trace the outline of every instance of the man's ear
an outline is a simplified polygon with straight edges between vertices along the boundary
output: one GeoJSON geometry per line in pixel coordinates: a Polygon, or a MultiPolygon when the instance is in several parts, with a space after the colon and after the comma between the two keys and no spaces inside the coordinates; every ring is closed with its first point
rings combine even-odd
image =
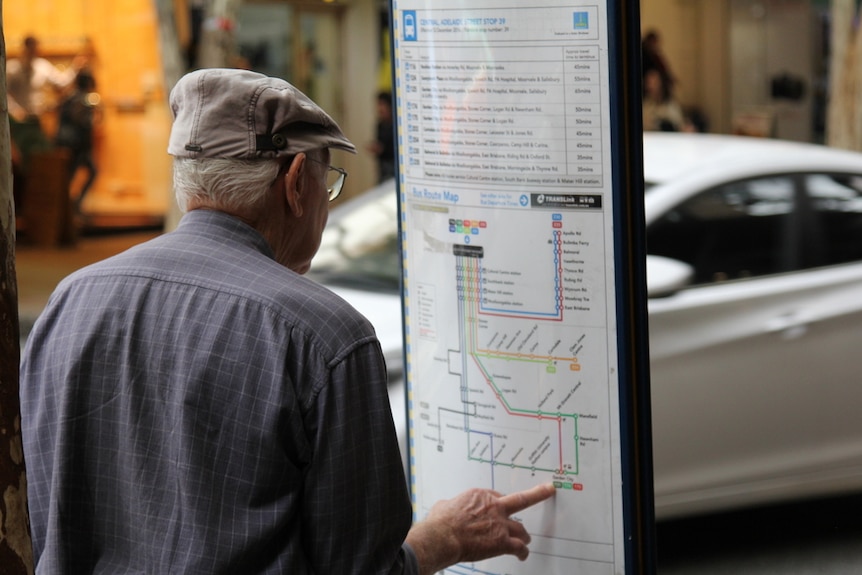
{"type": "Polygon", "coordinates": [[[302,203],[304,199],[306,178],[303,177],[306,155],[303,153],[299,153],[293,158],[287,171],[283,177],[285,198],[292,212],[295,217],[301,217],[303,213],[302,203]]]}

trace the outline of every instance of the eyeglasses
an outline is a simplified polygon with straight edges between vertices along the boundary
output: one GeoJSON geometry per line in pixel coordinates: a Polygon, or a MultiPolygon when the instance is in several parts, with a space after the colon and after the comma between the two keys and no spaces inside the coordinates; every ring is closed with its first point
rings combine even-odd
{"type": "Polygon", "coordinates": [[[343,188],[347,176],[347,172],[344,169],[332,166],[325,163],[306,156],[306,159],[313,162],[327,166],[327,186],[328,200],[331,202],[338,198],[343,188]]]}

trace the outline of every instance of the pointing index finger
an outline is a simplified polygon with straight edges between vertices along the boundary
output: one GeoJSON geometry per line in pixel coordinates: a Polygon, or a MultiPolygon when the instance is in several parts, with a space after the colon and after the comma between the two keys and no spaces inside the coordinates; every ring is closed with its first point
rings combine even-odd
{"type": "Polygon", "coordinates": [[[551,482],[541,484],[529,489],[507,495],[500,498],[500,502],[508,514],[516,513],[548,499],[555,494],[556,489],[551,482]]]}

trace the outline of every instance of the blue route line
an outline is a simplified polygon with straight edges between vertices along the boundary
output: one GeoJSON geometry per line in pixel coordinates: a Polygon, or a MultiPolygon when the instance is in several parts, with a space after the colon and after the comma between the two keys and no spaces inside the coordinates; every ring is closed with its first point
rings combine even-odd
{"type": "MultiPolygon", "coordinates": [[[[511,314],[519,316],[542,317],[562,319],[562,293],[561,276],[562,272],[560,259],[561,247],[561,230],[553,230],[553,241],[552,243],[554,267],[553,271],[554,297],[554,312],[526,311],[518,309],[511,309],[490,307],[486,307],[484,303],[484,298],[478,297],[480,312],[489,313],[500,313],[511,314]]],[[[479,286],[484,285],[483,270],[483,266],[479,266],[479,286]]]]}

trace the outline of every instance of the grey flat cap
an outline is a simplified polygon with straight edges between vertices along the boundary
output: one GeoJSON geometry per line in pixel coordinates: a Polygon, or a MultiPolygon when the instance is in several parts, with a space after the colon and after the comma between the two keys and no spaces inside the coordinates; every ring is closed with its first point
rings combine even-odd
{"type": "Polygon", "coordinates": [[[198,158],[206,157],[252,159],[288,156],[321,148],[336,148],[355,153],[356,149],[329,115],[304,94],[286,81],[246,70],[213,68],[194,71],[182,77],[170,93],[170,103],[174,118],[167,152],[176,157],[198,158]]]}

